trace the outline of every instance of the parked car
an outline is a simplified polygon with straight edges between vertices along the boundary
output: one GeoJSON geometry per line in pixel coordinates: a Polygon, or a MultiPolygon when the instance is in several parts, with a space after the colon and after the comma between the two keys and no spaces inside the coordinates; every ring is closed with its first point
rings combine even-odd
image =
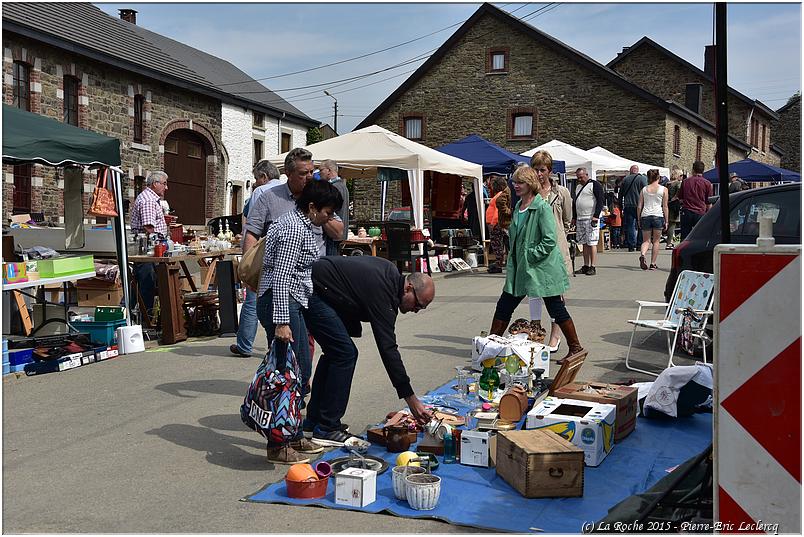
{"type": "MultiPolygon", "coordinates": [[[[793,183],[736,192],[730,195],[730,214],[731,244],[754,244],[758,235],[759,226],[758,217],[761,212],[769,212],[774,215],[773,234],[777,244],[801,244],[801,183],[793,183]]],[[[710,210],[703,216],[690,233],[673,251],[671,269],[665,285],[665,300],[669,302],[679,274],[684,270],[692,270],[712,273],[714,269],[713,254],[714,247],[721,242],[720,204],[718,199],[710,210]]]]}

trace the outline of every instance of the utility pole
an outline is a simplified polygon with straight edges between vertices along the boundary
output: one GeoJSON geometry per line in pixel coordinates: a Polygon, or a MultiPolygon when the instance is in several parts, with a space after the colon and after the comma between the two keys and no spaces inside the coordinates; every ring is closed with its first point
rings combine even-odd
{"type": "Polygon", "coordinates": [[[337,136],[338,133],[337,123],[338,121],[338,103],[337,99],[326,90],[324,90],[324,93],[334,99],[334,122],[333,129],[335,132],[337,136]]]}
{"type": "Polygon", "coordinates": [[[715,25],[716,29],[715,40],[715,85],[716,107],[716,155],[719,184],[719,194],[721,217],[721,242],[727,245],[730,241],[730,211],[728,167],[728,121],[727,98],[728,91],[727,80],[727,3],[718,1],[715,5],[715,25]]]}

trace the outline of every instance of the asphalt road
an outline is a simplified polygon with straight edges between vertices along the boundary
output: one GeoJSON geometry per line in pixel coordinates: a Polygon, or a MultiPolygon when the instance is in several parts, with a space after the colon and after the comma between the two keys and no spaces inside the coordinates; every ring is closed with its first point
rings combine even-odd
{"type": "MultiPolygon", "coordinates": [[[[30,377],[3,377],[3,531],[7,533],[458,533],[474,531],[440,522],[317,508],[247,503],[238,500],[285,476],[286,467],[266,463],[264,442],[240,422],[239,405],[260,358],[236,358],[227,353],[231,339],[216,338],[162,347],[61,373],[30,377]]],[[[397,326],[398,342],[415,389],[420,395],[447,382],[469,358],[471,337],[488,328],[505,276],[481,274],[436,275],[436,300],[419,314],[400,315],[397,326]]],[[[591,352],[578,378],[590,380],[650,379],[624,369],[623,361],[631,330],[625,321],[636,314],[635,299],[661,300],[670,257],[663,251],[659,261],[660,271],[640,271],[636,254],[617,252],[600,256],[598,275],[573,277],[566,301],[583,343],[591,352]]],[[[357,432],[382,420],[387,412],[401,408],[377,354],[369,327],[357,342],[360,354],[348,412],[344,419],[357,432]]],[[[655,335],[633,357],[660,366],[667,360],[663,337],[655,335]]],[[[527,317],[527,305],[523,302],[516,315],[527,317]]],[[[264,332],[258,336],[257,348],[264,349],[264,332]]]]}

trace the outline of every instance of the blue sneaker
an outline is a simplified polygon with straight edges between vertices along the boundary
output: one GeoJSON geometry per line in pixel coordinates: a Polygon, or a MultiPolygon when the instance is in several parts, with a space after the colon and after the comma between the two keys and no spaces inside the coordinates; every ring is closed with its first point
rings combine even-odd
{"type": "Polygon", "coordinates": [[[355,436],[345,431],[338,429],[330,431],[324,431],[318,426],[316,426],[313,432],[312,441],[313,442],[322,446],[333,447],[342,447],[347,440],[355,436]]]}
{"type": "MultiPolygon", "coordinates": [[[[303,420],[302,427],[303,433],[305,438],[310,439],[313,437],[313,432],[317,425],[306,418],[303,420]]],[[[348,424],[341,423],[339,430],[346,432],[348,432],[349,428],[348,424]]]]}

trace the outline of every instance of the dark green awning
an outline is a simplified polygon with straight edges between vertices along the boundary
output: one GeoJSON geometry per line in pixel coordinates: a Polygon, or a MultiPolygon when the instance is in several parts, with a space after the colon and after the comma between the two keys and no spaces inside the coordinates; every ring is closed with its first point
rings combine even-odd
{"type": "Polygon", "coordinates": [[[120,166],[120,140],[86,130],[4,104],[3,108],[2,159],[5,164],[38,163],[57,166],[69,164],[120,166]]]}

